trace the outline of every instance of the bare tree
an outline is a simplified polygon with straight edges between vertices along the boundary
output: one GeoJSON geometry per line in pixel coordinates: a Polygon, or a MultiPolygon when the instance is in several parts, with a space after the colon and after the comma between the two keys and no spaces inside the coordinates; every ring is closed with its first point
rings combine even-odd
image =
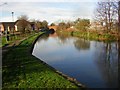
{"type": "Polygon", "coordinates": [[[119,37],[120,35],[120,0],[118,3],[118,25],[119,37]]]}
{"type": "Polygon", "coordinates": [[[24,20],[28,21],[28,16],[26,15],[22,15],[18,17],[18,20],[24,20]]]}
{"type": "MultiPolygon", "coordinates": [[[[120,66],[120,0],[118,3],[118,8],[119,6],[118,11],[118,26],[119,35],[118,38],[119,36],[118,40],[119,38],[118,43],[118,62],[120,66]]],[[[120,70],[120,67],[117,69],[120,70]]],[[[120,78],[119,79],[120,81],[120,78]]]]}
{"type": "Polygon", "coordinates": [[[105,27],[105,30],[110,31],[113,29],[113,26],[117,18],[116,19],[117,15],[117,10],[115,8],[117,7],[115,7],[117,2],[114,2],[110,0],[107,2],[98,2],[98,5],[96,11],[95,17],[98,22],[103,26],[105,27]]]}

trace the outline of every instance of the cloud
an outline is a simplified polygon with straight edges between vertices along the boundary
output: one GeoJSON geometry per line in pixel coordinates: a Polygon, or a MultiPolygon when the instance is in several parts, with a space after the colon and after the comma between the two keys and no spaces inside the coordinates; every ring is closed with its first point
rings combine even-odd
{"type": "MultiPolygon", "coordinates": [[[[20,1],[16,0],[1,0],[1,2],[97,2],[98,0],[19,0],[20,1]]],[[[99,0],[100,1],[105,2],[114,1],[112,0],[99,0]]],[[[120,1],[120,0],[116,0],[116,1],[120,1]]]]}
{"type": "MultiPolygon", "coordinates": [[[[9,2],[94,2],[98,0],[19,0],[21,1],[15,0],[2,0],[0,1],[9,2]]],[[[107,0],[101,0],[104,1],[109,1],[107,0]]]]}
{"type": "Polygon", "coordinates": [[[23,2],[25,3],[21,2],[8,2],[8,4],[3,7],[2,8],[2,12],[3,12],[2,16],[2,20],[0,20],[0,21],[4,21],[8,19],[11,20],[10,17],[11,19],[11,12],[14,12],[14,19],[16,20],[18,16],[22,15],[26,15],[31,19],[48,20],[46,21],[53,22],[60,19],[71,20],[72,20],[79,17],[86,18],[91,18],[91,16],[93,13],[94,3],[87,2],[89,3],[81,2],[78,3],[74,2],[60,2],[62,3],[54,2],[23,2]]]}

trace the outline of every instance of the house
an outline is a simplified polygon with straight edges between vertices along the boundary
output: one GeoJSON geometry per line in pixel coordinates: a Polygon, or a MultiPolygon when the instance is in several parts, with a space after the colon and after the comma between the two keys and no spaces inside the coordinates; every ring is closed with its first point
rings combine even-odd
{"type": "MultiPolygon", "coordinates": [[[[5,33],[3,32],[8,31],[12,33],[20,30],[19,29],[18,27],[20,26],[19,23],[21,23],[21,20],[17,20],[16,22],[0,22],[0,32],[5,33]]],[[[36,30],[36,26],[34,22],[27,22],[28,24],[29,29],[36,30]]]]}
{"type": "Polygon", "coordinates": [[[22,24],[22,26],[28,26],[26,27],[32,30],[37,30],[37,28],[35,22],[29,22],[25,20],[17,20],[15,23],[16,27],[17,25],[18,32],[19,30],[18,26],[19,28],[22,24]]]}
{"type": "Polygon", "coordinates": [[[96,22],[94,21],[90,23],[90,28],[88,29],[93,30],[104,30],[104,27],[100,22],[96,22]]]}
{"type": "Polygon", "coordinates": [[[14,30],[15,30],[15,22],[1,22],[0,25],[0,32],[2,32],[2,33],[7,30],[11,32],[14,30]]]}
{"type": "Polygon", "coordinates": [[[30,22],[30,23],[32,30],[37,30],[37,26],[36,26],[35,22],[30,22]]]}

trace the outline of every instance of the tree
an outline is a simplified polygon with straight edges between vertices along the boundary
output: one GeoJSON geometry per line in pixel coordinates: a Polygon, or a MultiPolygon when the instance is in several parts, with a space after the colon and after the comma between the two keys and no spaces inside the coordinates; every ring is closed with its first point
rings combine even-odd
{"type": "Polygon", "coordinates": [[[115,8],[117,7],[115,7],[117,2],[114,2],[110,0],[107,2],[98,2],[98,5],[95,13],[95,17],[96,21],[100,23],[101,25],[105,27],[105,30],[110,31],[112,30],[113,26],[113,25],[116,21],[117,17],[116,19],[117,15],[117,10],[115,8]]]}
{"type": "Polygon", "coordinates": [[[47,28],[48,28],[48,23],[45,19],[42,23],[42,27],[47,28]]]}
{"type": "Polygon", "coordinates": [[[120,35],[120,0],[118,3],[118,25],[119,37],[120,35]]]}
{"type": "Polygon", "coordinates": [[[22,15],[18,17],[18,20],[24,20],[28,21],[28,16],[26,15],[22,15]]]}
{"type": "Polygon", "coordinates": [[[35,21],[36,27],[38,30],[42,28],[46,28],[47,30],[48,26],[48,22],[46,20],[42,21],[44,22],[37,20],[35,21]]]}
{"type": "Polygon", "coordinates": [[[36,26],[38,30],[41,28],[42,28],[42,22],[37,20],[35,23],[36,23],[36,26]]]}
{"type": "Polygon", "coordinates": [[[90,24],[90,20],[88,19],[80,19],[78,18],[75,22],[75,27],[80,30],[87,30],[89,28],[90,24]]]}
{"type": "Polygon", "coordinates": [[[69,22],[66,23],[66,28],[69,28],[74,25],[74,23],[69,21],[69,22]]]}
{"type": "Polygon", "coordinates": [[[60,22],[58,25],[58,30],[67,30],[65,29],[69,28],[74,25],[74,23],[69,21],[70,22],[60,22]]]}
{"type": "Polygon", "coordinates": [[[58,30],[65,30],[66,28],[66,23],[62,22],[58,24],[58,30]]]}
{"type": "Polygon", "coordinates": [[[51,26],[55,26],[55,23],[51,23],[50,27],[51,26]]]}
{"type": "MultiPolygon", "coordinates": [[[[118,40],[119,38],[118,43],[118,62],[120,66],[120,0],[118,3],[118,8],[119,6],[118,11],[118,26],[119,36],[118,40]]],[[[117,69],[120,70],[120,67],[117,69]]],[[[119,78],[119,80],[120,80],[120,79],[119,78]]]]}

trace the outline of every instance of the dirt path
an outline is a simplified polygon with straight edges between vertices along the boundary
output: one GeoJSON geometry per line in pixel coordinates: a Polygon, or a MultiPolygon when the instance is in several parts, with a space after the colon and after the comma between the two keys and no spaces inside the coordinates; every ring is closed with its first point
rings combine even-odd
{"type": "Polygon", "coordinates": [[[24,38],[20,40],[17,40],[14,42],[7,45],[3,47],[2,48],[2,56],[4,56],[8,50],[9,51],[12,47],[14,47],[20,44],[21,42],[22,41],[26,39],[27,37],[24,38]]]}

